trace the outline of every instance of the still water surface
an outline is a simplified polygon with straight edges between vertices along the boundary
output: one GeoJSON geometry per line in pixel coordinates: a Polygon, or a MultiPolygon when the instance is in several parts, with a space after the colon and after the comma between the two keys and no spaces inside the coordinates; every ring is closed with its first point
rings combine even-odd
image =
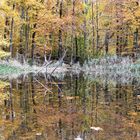
{"type": "Polygon", "coordinates": [[[99,78],[94,79],[89,76],[68,74],[63,78],[54,78],[56,77],[47,78],[43,75],[35,77],[31,74],[27,76],[20,76],[19,78],[11,80],[1,80],[8,82],[10,85],[5,86],[4,90],[0,90],[1,94],[8,94],[8,97],[0,102],[0,140],[140,140],[140,86],[139,81],[135,78],[131,79],[131,82],[125,83],[120,80],[116,80],[110,81],[107,77],[103,79],[99,78]],[[96,128],[100,128],[97,132],[96,128]]]}

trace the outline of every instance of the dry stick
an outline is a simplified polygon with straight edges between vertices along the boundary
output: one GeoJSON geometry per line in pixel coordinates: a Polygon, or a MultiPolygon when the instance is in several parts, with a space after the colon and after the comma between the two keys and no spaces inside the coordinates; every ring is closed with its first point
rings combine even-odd
{"type": "MultiPolygon", "coordinates": [[[[52,83],[53,81],[54,83],[54,84],[60,91],[61,93],[62,91],[57,84],[53,79],[51,75],[47,75],[51,77],[48,77],[52,79],[50,79],[52,83]]],[[[44,75],[45,79],[45,80],[47,84],[47,78],[45,74],[44,75]]]]}
{"type": "MultiPolygon", "coordinates": [[[[62,91],[59,87],[57,83],[53,80],[52,76],[48,75],[49,76],[51,77],[48,77],[52,79],[50,79],[52,83],[53,81],[54,83],[54,84],[60,91],[61,93],[62,91]]],[[[47,78],[45,74],[44,75],[45,79],[45,80],[47,84],[47,78]]]]}
{"type": "Polygon", "coordinates": [[[36,72],[35,76],[41,71],[43,71],[41,70],[45,67],[48,67],[52,62],[51,60],[50,62],[46,64],[37,72],[36,72]]]}
{"type": "MultiPolygon", "coordinates": [[[[67,50],[66,49],[63,56],[60,60],[60,61],[59,65],[55,66],[57,67],[55,68],[54,69],[51,73],[50,75],[49,73],[50,77],[51,77],[53,73],[59,66],[62,62],[64,58],[66,55],[67,50]]],[[[54,80],[51,81],[54,82],[56,87],[60,90],[61,93],[62,91],[54,80]]]]}
{"type": "MultiPolygon", "coordinates": [[[[64,53],[63,57],[60,59],[60,63],[57,67],[56,65],[56,69],[55,67],[54,70],[51,72],[50,77],[53,73],[59,66],[61,64],[63,60],[66,55],[67,49],[64,53]]],[[[44,65],[40,70],[36,72],[35,77],[44,67],[48,67],[51,63],[52,65],[52,61],[50,61],[50,62],[44,65]]],[[[51,57],[50,55],[50,57],[49,60],[51,57]]]]}
{"type": "Polygon", "coordinates": [[[42,83],[35,78],[35,81],[39,83],[40,85],[46,89],[46,91],[51,92],[49,93],[54,93],[50,90],[42,83]]]}
{"type": "Polygon", "coordinates": [[[46,96],[47,91],[48,92],[53,93],[52,91],[47,88],[46,88],[47,87],[35,78],[35,81],[39,83],[39,84],[46,89],[45,90],[44,99],[46,96]]]}
{"type": "Polygon", "coordinates": [[[44,65],[35,75],[35,76],[45,67],[47,67],[54,62],[50,61],[51,57],[51,56],[50,54],[49,60],[50,62],[44,65]]]}
{"type": "MultiPolygon", "coordinates": [[[[64,58],[66,55],[67,50],[66,49],[63,56],[60,60],[60,64],[57,66],[56,67],[52,72],[50,75],[50,77],[53,73],[59,66],[62,62],[64,58]]],[[[36,81],[43,87],[48,91],[52,93],[54,92],[51,91],[47,88],[45,88],[47,87],[35,78],[36,81]]],[[[51,62],[47,64],[42,68],[34,75],[36,75],[45,67],[46,67],[52,63],[52,60],[51,62]]],[[[61,90],[58,85],[56,86],[59,88],[60,92],[61,90]]],[[[55,83],[54,80],[53,82],[55,83]]]]}
{"type": "Polygon", "coordinates": [[[50,61],[52,56],[52,51],[49,57],[48,61],[50,61]]]}
{"type": "Polygon", "coordinates": [[[64,57],[65,58],[67,51],[66,49],[63,56],[60,60],[60,63],[54,68],[55,69],[51,72],[50,77],[54,72],[60,65],[63,61],[64,57]]]}

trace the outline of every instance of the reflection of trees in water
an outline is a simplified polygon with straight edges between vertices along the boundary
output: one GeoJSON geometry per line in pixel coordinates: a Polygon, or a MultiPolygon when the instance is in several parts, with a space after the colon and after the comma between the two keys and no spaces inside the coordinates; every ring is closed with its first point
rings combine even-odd
{"type": "MultiPolygon", "coordinates": [[[[117,81],[115,86],[110,83],[107,76],[105,77],[104,81],[97,80],[93,81],[87,78],[80,76],[68,76],[63,80],[58,80],[54,78],[45,80],[39,79],[44,84],[50,89],[54,92],[52,93],[44,90],[34,79],[33,75],[30,75],[30,77],[25,79],[21,77],[17,84],[15,80],[11,81],[10,92],[10,96],[9,100],[5,101],[5,108],[10,109],[11,114],[13,122],[18,118],[14,118],[14,113],[20,113],[18,119],[21,118],[20,123],[13,131],[9,137],[9,140],[16,138],[17,139],[24,136],[30,136],[32,140],[38,132],[42,132],[44,138],[46,133],[49,139],[73,139],[79,135],[85,140],[92,139],[93,137],[98,140],[103,138],[106,139],[117,138],[118,134],[120,138],[123,137],[135,138],[137,130],[129,126],[129,124],[131,117],[130,112],[138,112],[139,100],[137,95],[139,85],[137,81],[134,79],[132,84],[128,85],[121,84],[121,81],[117,81]],[[104,131],[98,133],[90,129],[92,126],[104,128],[104,131]],[[15,102],[18,102],[19,107],[18,111],[15,106],[15,102]],[[17,92],[20,100],[15,101],[15,96],[17,96],[17,92]],[[132,132],[130,136],[130,131],[132,132]],[[32,131],[35,130],[35,132],[32,131]]],[[[135,116],[133,116],[134,121],[135,116]]]]}
{"type": "MultiPolygon", "coordinates": [[[[37,132],[34,132],[32,131],[33,129],[37,131],[37,129],[40,129],[37,121],[36,112],[34,107],[35,103],[35,91],[33,78],[31,75],[31,80],[28,79],[23,77],[18,81],[18,87],[16,82],[16,85],[19,96],[19,103],[18,101],[19,107],[17,111],[17,116],[15,119],[21,119],[20,122],[19,126],[17,126],[10,131],[12,132],[11,134],[8,138],[8,140],[10,140],[21,139],[22,137],[26,138],[34,139],[37,132]],[[19,113],[21,114],[18,114],[19,113]]],[[[15,91],[14,93],[11,91],[15,90],[15,83],[12,83],[11,81],[10,92],[10,100],[9,98],[11,105],[11,111],[13,111],[13,105],[14,107],[12,100],[13,102],[13,98],[15,91]]],[[[12,114],[13,118],[15,117],[12,114]]],[[[12,119],[13,122],[15,120],[13,119],[12,119]]],[[[17,124],[12,124],[15,125],[17,124]]],[[[17,97],[17,94],[16,95],[17,97]]]]}

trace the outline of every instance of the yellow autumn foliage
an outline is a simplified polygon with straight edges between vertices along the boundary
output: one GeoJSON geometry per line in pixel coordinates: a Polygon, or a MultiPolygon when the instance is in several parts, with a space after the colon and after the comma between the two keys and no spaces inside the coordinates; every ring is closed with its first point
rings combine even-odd
{"type": "Polygon", "coordinates": [[[0,106],[3,102],[3,100],[7,99],[9,94],[9,92],[6,92],[6,93],[3,91],[5,87],[9,86],[9,83],[7,82],[0,81],[0,106]]]}
{"type": "Polygon", "coordinates": [[[10,57],[11,53],[7,52],[4,51],[0,49],[0,58],[10,57]]]}

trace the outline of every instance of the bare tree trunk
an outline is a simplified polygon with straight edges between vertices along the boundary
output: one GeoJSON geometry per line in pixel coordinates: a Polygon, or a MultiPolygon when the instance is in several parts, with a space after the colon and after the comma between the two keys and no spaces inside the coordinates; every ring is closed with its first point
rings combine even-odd
{"type": "Polygon", "coordinates": [[[98,52],[99,46],[99,6],[98,8],[99,4],[98,6],[98,0],[96,0],[96,52],[98,52]]]}
{"type": "Polygon", "coordinates": [[[34,79],[33,75],[31,75],[31,89],[32,97],[32,101],[33,105],[36,105],[35,96],[35,92],[34,79]]]}
{"type": "Polygon", "coordinates": [[[109,89],[108,84],[109,86],[108,82],[107,75],[105,78],[105,82],[104,93],[105,103],[109,105],[110,101],[109,92],[108,91],[109,89]]]}
{"type": "Polygon", "coordinates": [[[10,84],[10,92],[9,90],[10,96],[9,94],[10,100],[10,109],[11,111],[10,116],[12,123],[14,120],[14,115],[13,102],[13,96],[12,98],[13,94],[12,91],[13,87],[13,83],[11,79],[10,84]]]}
{"type": "Polygon", "coordinates": [[[61,58],[62,56],[62,30],[60,28],[59,33],[59,47],[58,54],[58,58],[61,58]]]}
{"type": "Polygon", "coordinates": [[[27,58],[27,54],[29,45],[29,34],[30,26],[28,22],[29,22],[28,9],[27,7],[26,12],[26,20],[25,33],[25,50],[24,54],[25,60],[27,58]]]}
{"type": "MultiPolygon", "coordinates": [[[[87,21],[86,17],[87,13],[87,6],[84,10],[84,26],[83,24],[84,28],[83,26],[84,32],[84,49],[83,51],[84,53],[87,46],[87,21]]],[[[84,0],[84,4],[87,5],[88,4],[88,0],[84,0]]],[[[85,60],[86,55],[87,54],[83,53],[83,57],[85,60]]]]}
{"type": "Polygon", "coordinates": [[[138,36],[139,38],[138,32],[138,28],[136,28],[136,31],[134,33],[134,44],[133,42],[134,46],[134,49],[137,49],[138,47],[138,36]]]}
{"type": "MultiPolygon", "coordinates": [[[[24,27],[23,22],[20,28],[20,42],[19,51],[18,51],[21,55],[20,61],[21,61],[22,64],[23,62],[23,58],[22,54],[24,53],[23,48],[23,38],[24,34],[23,29],[24,31],[24,27]]],[[[21,7],[21,17],[20,15],[21,20],[23,20],[25,16],[25,12],[24,7],[21,7]]]]}
{"type": "Polygon", "coordinates": [[[116,22],[117,26],[116,37],[116,54],[117,56],[121,56],[122,51],[123,47],[122,49],[123,45],[123,34],[122,36],[123,30],[123,13],[121,5],[122,5],[122,1],[121,0],[117,0],[116,3],[116,22]]]}
{"type": "Polygon", "coordinates": [[[128,45],[128,27],[126,27],[125,32],[124,45],[122,46],[127,47],[128,45]]]}
{"type": "MultiPolygon", "coordinates": [[[[35,41],[36,31],[34,31],[32,35],[32,41],[31,54],[31,61],[32,59],[31,65],[33,65],[34,61],[34,56],[35,44],[36,46],[35,41]]],[[[36,29],[37,24],[36,23],[33,25],[33,29],[36,29]]]]}
{"type": "MultiPolygon", "coordinates": [[[[14,22],[14,18],[12,17],[10,31],[10,47],[11,57],[13,57],[13,34],[14,22]]],[[[15,8],[15,4],[13,4],[13,11],[15,8]]]]}
{"type": "Polygon", "coordinates": [[[78,44],[77,35],[75,38],[75,45],[76,49],[75,54],[76,52],[75,57],[75,62],[78,62],[78,44]]]}
{"type": "Polygon", "coordinates": [[[117,17],[116,22],[117,26],[116,37],[116,55],[119,56],[120,54],[120,39],[119,32],[120,32],[119,29],[119,25],[118,27],[119,21],[119,17],[118,13],[119,15],[118,7],[119,3],[117,1],[116,6],[116,19],[117,17]]]}
{"type": "Polygon", "coordinates": [[[94,29],[95,31],[94,26],[95,26],[94,23],[94,13],[93,9],[94,11],[93,7],[94,5],[93,4],[94,2],[92,0],[92,47],[94,51],[95,47],[95,41],[94,43],[95,39],[94,38],[95,36],[94,29]]]}
{"type": "Polygon", "coordinates": [[[86,18],[85,16],[84,23],[84,50],[86,48],[87,44],[87,39],[86,41],[87,37],[87,26],[86,28],[87,24],[86,18]]]}
{"type": "MultiPolygon", "coordinates": [[[[77,36],[75,31],[75,5],[76,3],[75,2],[76,2],[76,0],[73,0],[72,6],[73,5],[73,13],[72,13],[72,16],[73,16],[73,21],[72,21],[72,56],[74,56],[74,61],[77,62],[78,60],[77,60],[78,59],[78,40],[77,40],[77,36]]],[[[73,58],[73,57],[72,57],[73,58]]]]}
{"type": "MultiPolygon", "coordinates": [[[[62,43],[62,31],[63,30],[59,29],[59,44],[58,57],[61,58],[62,56],[62,46],[63,48],[62,43]]],[[[59,14],[61,20],[62,17],[62,12],[63,4],[63,0],[61,0],[60,3],[60,7],[59,14]]]]}
{"type": "Polygon", "coordinates": [[[71,38],[72,36],[71,41],[71,46],[72,44],[71,49],[71,65],[73,63],[74,49],[74,35],[75,31],[74,33],[75,19],[74,21],[75,15],[75,0],[73,0],[72,3],[73,8],[72,9],[72,17],[73,15],[72,20],[73,18],[72,23],[72,34],[71,38]]]}
{"type": "Polygon", "coordinates": [[[105,35],[105,40],[104,44],[105,46],[105,55],[109,54],[108,53],[109,47],[108,49],[109,45],[109,33],[107,31],[105,35]]]}

